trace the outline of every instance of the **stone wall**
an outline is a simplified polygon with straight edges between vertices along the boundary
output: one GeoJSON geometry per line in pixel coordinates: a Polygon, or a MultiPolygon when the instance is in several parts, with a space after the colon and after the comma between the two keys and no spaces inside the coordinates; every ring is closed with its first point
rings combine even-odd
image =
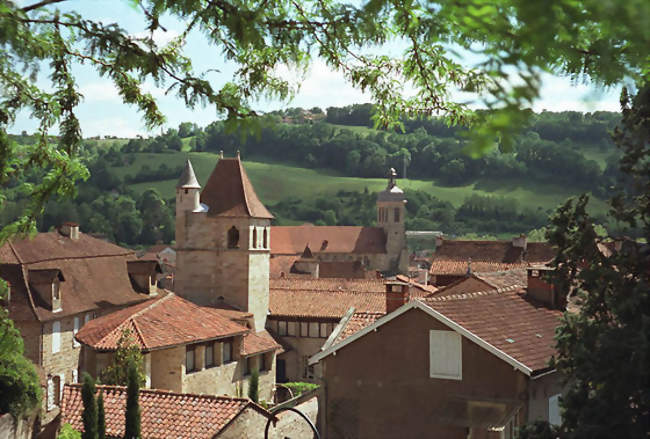
{"type": "Polygon", "coordinates": [[[157,389],[164,389],[181,393],[183,392],[183,380],[185,364],[185,346],[170,348],[171,349],[158,350],[151,352],[151,387],[157,389]]]}
{"type": "Polygon", "coordinates": [[[31,439],[33,430],[34,422],[36,415],[35,413],[25,418],[21,418],[16,421],[10,413],[0,415],[0,438],[5,439],[31,439]]]}

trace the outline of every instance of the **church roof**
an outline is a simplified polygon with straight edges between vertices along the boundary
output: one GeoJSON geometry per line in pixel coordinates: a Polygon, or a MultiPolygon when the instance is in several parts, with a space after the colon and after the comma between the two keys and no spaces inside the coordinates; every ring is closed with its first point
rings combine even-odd
{"type": "Polygon", "coordinates": [[[201,202],[209,207],[209,215],[213,216],[236,217],[248,217],[268,219],[272,219],[273,215],[269,212],[259,199],[238,157],[234,158],[223,158],[219,160],[208,180],[201,194],[201,202]]]}
{"type": "Polygon", "coordinates": [[[291,254],[300,255],[307,244],[310,248],[311,253],[343,253],[366,254],[379,254],[386,253],[386,235],[382,228],[378,227],[338,226],[315,226],[307,224],[299,226],[277,226],[271,227],[271,254],[291,254]]]}
{"type": "Polygon", "coordinates": [[[189,159],[186,162],[186,163],[183,171],[175,188],[190,189],[190,188],[197,189],[201,189],[200,185],[195,175],[193,168],[189,159]]]}

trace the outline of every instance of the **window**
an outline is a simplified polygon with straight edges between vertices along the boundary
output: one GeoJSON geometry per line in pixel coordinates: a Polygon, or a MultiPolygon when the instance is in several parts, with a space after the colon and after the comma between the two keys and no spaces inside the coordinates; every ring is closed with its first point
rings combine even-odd
{"type": "Polygon", "coordinates": [[[51,395],[52,401],[52,406],[60,406],[61,391],[62,385],[62,381],[60,375],[56,375],[51,378],[52,384],[52,397],[51,395]]]}
{"type": "Polygon", "coordinates": [[[308,322],[300,322],[300,336],[303,337],[308,337],[308,322]]]}
{"type": "Polygon", "coordinates": [[[287,334],[290,336],[297,336],[297,322],[287,322],[287,334]]]}
{"type": "Polygon", "coordinates": [[[187,346],[186,349],[186,373],[192,372],[196,370],[195,367],[195,347],[193,346],[187,346]]]}
{"type": "Polygon", "coordinates": [[[229,342],[224,342],[222,348],[222,363],[224,364],[232,361],[232,342],[228,341],[229,342]]]}
{"type": "Polygon", "coordinates": [[[244,375],[250,375],[250,374],[252,370],[253,364],[252,360],[254,359],[251,357],[247,357],[244,363],[244,375]]]}
{"type": "Polygon", "coordinates": [[[59,284],[57,282],[53,282],[52,284],[52,288],[53,300],[59,300],[60,298],[59,284]]]}
{"type": "Polygon", "coordinates": [[[285,321],[279,321],[278,324],[278,332],[280,336],[286,336],[287,334],[287,322],[285,321]]]}
{"type": "Polygon", "coordinates": [[[263,231],[263,248],[268,248],[268,228],[264,228],[263,231]]]}
{"type": "Polygon", "coordinates": [[[267,361],[266,354],[263,354],[259,356],[260,360],[259,370],[261,371],[265,371],[268,369],[267,366],[267,361]]]}
{"type": "Polygon", "coordinates": [[[75,318],[74,316],[73,338],[73,347],[79,347],[80,343],[75,339],[75,337],[78,332],[80,327],[81,321],[80,317],[76,316],[75,318]]]}
{"type": "Polygon", "coordinates": [[[394,221],[395,223],[399,223],[400,221],[400,209],[398,208],[394,208],[394,221]]]}
{"type": "Polygon", "coordinates": [[[78,370],[76,369],[72,369],[71,371],[72,379],[72,383],[78,383],[78,370]]]}
{"type": "Polygon", "coordinates": [[[92,318],[92,313],[86,313],[84,317],[84,324],[89,322],[92,318]]]}
{"type": "Polygon", "coordinates": [[[56,321],[52,323],[52,353],[56,353],[60,351],[61,345],[61,325],[60,321],[56,321]]]}
{"type": "Polygon", "coordinates": [[[319,323],[317,322],[310,322],[309,325],[309,337],[316,338],[320,337],[319,336],[319,323]]]}
{"type": "Polygon", "coordinates": [[[453,331],[430,330],[430,377],[434,378],[460,380],[462,379],[462,352],[461,347],[462,339],[461,335],[453,331]]]}
{"type": "Polygon", "coordinates": [[[214,357],[214,343],[209,343],[205,345],[205,351],[204,358],[205,368],[207,368],[215,366],[214,357]]]}
{"type": "Polygon", "coordinates": [[[234,226],[232,226],[230,230],[229,230],[227,234],[228,248],[238,248],[239,246],[239,233],[238,229],[234,226]]]}
{"type": "Polygon", "coordinates": [[[550,397],[548,401],[548,422],[552,425],[560,425],[562,420],[561,417],[559,403],[560,394],[557,394],[550,397]]]}
{"type": "Polygon", "coordinates": [[[323,338],[327,338],[329,335],[328,328],[328,324],[326,323],[320,323],[320,337],[323,338]]]}
{"type": "Polygon", "coordinates": [[[257,248],[257,227],[253,227],[252,234],[252,239],[251,248],[257,248]]]}

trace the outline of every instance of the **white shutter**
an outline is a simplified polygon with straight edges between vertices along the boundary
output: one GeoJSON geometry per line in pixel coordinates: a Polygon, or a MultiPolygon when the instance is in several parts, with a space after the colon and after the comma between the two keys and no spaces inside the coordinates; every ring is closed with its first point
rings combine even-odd
{"type": "Polygon", "coordinates": [[[54,407],[54,383],[52,378],[48,376],[47,385],[47,410],[49,411],[53,409],[54,407]]]}
{"type": "Polygon", "coordinates": [[[92,314],[90,313],[86,313],[84,317],[84,324],[89,322],[91,320],[92,316],[92,314]]]}
{"type": "Polygon", "coordinates": [[[462,351],[461,347],[462,341],[462,336],[454,331],[450,331],[430,330],[430,377],[434,378],[462,380],[462,351]]]}
{"type": "Polygon", "coordinates": [[[550,397],[548,401],[548,422],[552,425],[561,425],[561,417],[559,404],[559,400],[560,394],[557,394],[550,397]]]}
{"type": "Polygon", "coordinates": [[[52,335],[51,339],[52,343],[52,353],[56,353],[60,351],[61,345],[61,325],[60,321],[56,321],[52,323],[52,335]]]}
{"type": "Polygon", "coordinates": [[[72,382],[74,383],[78,383],[78,370],[76,369],[72,369],[72,382]]]}
{"type": "Polygon", "coordinates": [[[65,375],[63,374],[59,374],[59,390],[58,388],[59,394],[59,406],[61,406],[61,402],[63,397],[63,392],[65,381],[65,375]]]}
{"type": "Polygon", "coordinates": [[[79,347],[80,343],[75,339],[75,337],[79,330],[80,326],[80,317],[76,316],[78,317],[74,317],[73,339],[73,347],[79,347]]]}

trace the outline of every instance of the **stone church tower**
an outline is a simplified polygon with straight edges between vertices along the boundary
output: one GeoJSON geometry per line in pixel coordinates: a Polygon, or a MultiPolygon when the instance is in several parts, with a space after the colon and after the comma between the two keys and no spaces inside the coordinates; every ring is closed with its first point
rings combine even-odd
{"type": "Polygon", "coordinates": [[[202,191],[188,159],[176,188],[176,262],[175,293],[200,305],[217,306],[231,306],[254,315],[255,331],[264,330],[269,303],[270,222],[273,217],[258,198],[237,154],[236,158],[221,158],[217,164],[202,191]]]}
{"type": "Polygon", "coordinates": [[[397,186],[395,168],[390,168],[388,175],[388,184],[385,190],[379,193],[377,197],[377,221],[379,226],[383,228],[386,236],[386,248],[388,259],[388,270],[397,272],[406,273],[408,269],[408,254],[406,242],[405,227],[406,211],[405,206],[407,202],[403,191],[397,186]]]}

